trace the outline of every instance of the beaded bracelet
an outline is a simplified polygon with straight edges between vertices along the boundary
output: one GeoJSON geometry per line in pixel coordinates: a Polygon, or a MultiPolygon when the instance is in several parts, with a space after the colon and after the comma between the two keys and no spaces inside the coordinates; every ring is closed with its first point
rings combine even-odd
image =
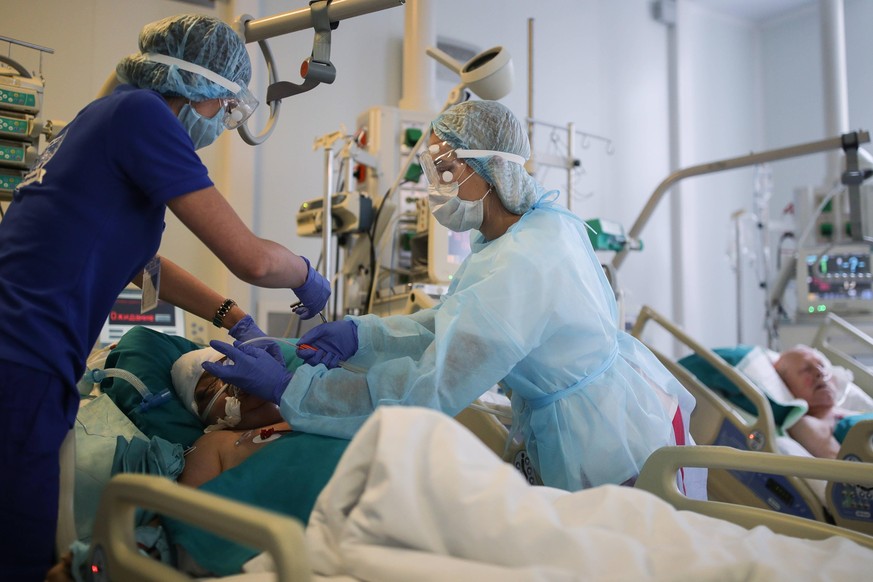
{"type": "Polygon", "coordinates": [[[220,328],[222,327],[223,321],[232,308],[232,307],[236,305],[235,301],[231,299],[226,299],[222,304],[217,310],[212,320],[213,325],[220,328]]]}

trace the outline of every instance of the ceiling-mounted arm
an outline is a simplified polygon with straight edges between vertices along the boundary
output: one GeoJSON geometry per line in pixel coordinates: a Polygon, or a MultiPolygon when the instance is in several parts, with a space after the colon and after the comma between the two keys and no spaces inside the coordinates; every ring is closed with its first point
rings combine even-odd
{"type": "Polygon", "coordinates": [[[336,76],[336,70],[330,61],[330,52],[331,30],[338,26],[338,22],[331,22],[327,12],[332,0],[313,0],[310,4],[311,17],[315,34],[311,56],[301,63],[300,75],[305,79],[303,83],[298,84],[287,81],[282,81],[271,84],[268,88],[266,99],[268,103],[311,90],[321,83],[332,83],[336,76]]]}
{"type": "Polygon", "coordinates": [[[270,115],[265,128],[260,135],[254,137],[245,124],[238,130],[244,141],[250,145],[259,145],[270,135],[277,121],[282,98],[306,91],[322,82],[331,83],[335,76],[335,70],[329,61],[330,41],[330,30],[336,27],[339,21],[386,9],[404,5],[406,0],[315,0],[309,7],[259,19],[244,15],[237,19],[237,34],[247,43],[258,42],[267,63],[269,76],[269,82],[266,100],[270,108],[270,115]],[[276,67],[266,40],[275,37],[315,27],[316,33],[312,56],[303,63],[301,73],[305,80],[301,85],[276,81],[276,67]],[[299,91],[288,86],[301,87],[299,91]]]}
{"type": "Polygon", "coordinates": [[[845,156],[846,168],[841,177],[841,183],[847,187],[849,195],[850,221],[850,234],[853,241],[864,241],[861,212],[861,194],[860,187],[862,183],[873,175],[873,171],[859,169],[858,151],[861,141],[857,132],[842,135],[842,146],[845,156]]]}

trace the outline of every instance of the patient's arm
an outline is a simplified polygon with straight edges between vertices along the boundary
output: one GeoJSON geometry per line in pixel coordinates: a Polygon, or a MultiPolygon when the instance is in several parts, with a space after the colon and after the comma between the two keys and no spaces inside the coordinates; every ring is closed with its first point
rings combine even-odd
{"type": "Polygon", "coordinates": [[[803,446],[815,457],[836,459],[840,448],[838,441],[833,436],[833,422],[829,419],[822,419],[809,415],[805,415],[788,430],[789,435],[803,446]]]}

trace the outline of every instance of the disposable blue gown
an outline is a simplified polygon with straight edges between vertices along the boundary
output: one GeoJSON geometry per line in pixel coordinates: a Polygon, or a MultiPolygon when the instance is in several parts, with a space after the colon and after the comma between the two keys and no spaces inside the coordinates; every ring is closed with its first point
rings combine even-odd
{"type": "MultiPolygon", "coordinates": [[[[649,454],[660,447],[677,443],[672,424],[679,408],[686,425],[695,401],[641,343],[619,329],[615,299],[580,219],[549,203],[539,203],[502,236],[490,242],[475,232],[470,253],[438,306],[409,315],[381,317],[370,315],[352,318],[358,323],[359,350],[348,362],[368,369],[366,376],[339,369],[304,366],[297,370],[280,404],[283,417],[299,430],[350,438],[378,405],[414,405],[434,408],[454,416],[498,382],[511,392],[515,429],[523,437],[533,464],[545,484],[571,491],[607,483],[621,484],[636,477],[649,454]]],[[[687,429],[680,424],[680,432],[688,443],[687,429]]]]}

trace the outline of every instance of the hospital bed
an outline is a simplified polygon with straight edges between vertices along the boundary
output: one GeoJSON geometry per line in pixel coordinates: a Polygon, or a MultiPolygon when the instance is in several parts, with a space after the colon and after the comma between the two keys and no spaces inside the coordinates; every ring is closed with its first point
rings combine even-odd
{"type": "Polygon", "coordinates": [[[138,553],[132,535],[134,510],[143,507],[178,516],[269,553],[253,560],[254,572],[221,578],[235,581],[382,580],[681,579],[793,580],[814,570],[822,579],[863,575],[873,564],[873,537],[818,522],[754,508],[688,499],[678,491],[675,476],[680,467],[733,467],[738,465],[817,478],[832,475],[873,487],[873,475],[858,463],[740,452],[723,447],[667,447],[656,452],[645,465],[635,488],[606,486],[575,493],[530,486],[460,424],[434,411],[401,407],[381,408],[360,430],[324,492],[305,532],[297,521],[228,501],[151,476],[121,475],[114,477],[104,492],[93,542],[100,579],[158,581],[190,580],[187,576],[138,553]]]}
{"type": "MultiPolygon", "coordinates": [[[[691,433],[697,445],[724,445],[738,450],[812,457],[801,445],[780,431],[774,415],[774,403],[757,384],[725,359],[730,356],[722,350],[722,355],[698,343],[680,328],[650,307],[643,307],[631,333],[642,341],[649,324],[656,324],[693,353],[706,367],[695,366],[696,374],[680,363],[649,347],[679,381],[695,396],[697,403],[691,419],[691,433]],[[707,386],[702,371],[714,370],[738,389],[735,397],[730,397],[707,386]]],[[[869,488],[831,476],[812,478],[780,474],[766,470],[766,464],[757,468],[715,468],[709,473],[708,490],[711,499],[773,510],[786,514],[839,525],[846,528],[873,534],[873,493],[869,488]]],[[[837,339],[841,334],[850,336],[856,342],[868,341],[864,334],[837,316],[830,315],[823,324],[814,343],[833,363],[852,370],[859,386],[873,386],[870,371],[840,347],[846,342],[837,339]]],[[[843,441],[838,459],[873,462],[873,420],[857,422],[843,441]]],[[[867,471],[873,472],[873,465],[864,465],[867,471]]]]}
{"type": "MultiPolygon", "coordinates": [[[[297,520],[206,492],[182,487],[163,477],[126,474],[113,477],[103,491],[91,538],[96,579],[133,580],[184,580],[190,577],[137,553],[133,531],[135,508],[151,509],[251,547],[267,551],[272,561],[262,556],[252,561],[277,572],[280,580],[444,579],[453,568],[462,574],[455,579],[491,579],[485,573],[499,573],[500,580],[529,579],[531,572],[542,572],[601,543],[602,530],[611,529],[608,546],[620,549],[596,551],[584,565],[573,565],[572,572],[599,578],[606,572],[631,567],[634,552],[652,553],[653,539],[637,539],[641,512],[650,507],[660,517],[643,520],[656,526],[656,538],[662,538],[666,526],[688,533],[685,544],[704,544],[693,531],[719,532],[734,522],[748,528],[763,523],[772,530],[811,540],[840,536],[840,553],[855,554],[854,566],[846,574],[864,572],[873,566],[873,554],[845,544],[845,539],[873,549],[871,538],[845,529],[766,511],[684,499],[675,487],[678,466],[710,466],[720,469],[755,460],[722,447],[697,451],[667,448],[654,455],[641,474],[637,489],[608,487],[572,495],[543,487],[530,487],[505,460],[513,461],[519,450],[504,451],[505,427],[495,417],[475,408],[465,411],[464,426],[432,411],[411,411],[397,422],[397,409],[381,409],[374,417],[380,429],[361,430],[321,495],[306,532],[297,520]],[[567,551],[555,554],[542,547],[531,556],[511,540],[555,539],[571,544],[567,551]],[[667,511],[659,498],[694,512],[719,518],[699,523],[682,512],[667,511]],[[376,540],[344,540],[352,532],[369,532],[391,526],[376,540]],[[358,524],[360,516],[376,516],[376,523],[358,524]],[[374,577],[375,562],[391,564],[374,577]],[[537,511],[512,512],[528,504],[536,505],[537,511]],[[382,434],[376,447],[366,433],[382,434]],[[500,538],[522,525],[524,533],[500,538]],[[565,504],[552,516],[552,502],[565,504]],[[479,539],[492,540],[494,545],[477,545],[479,539]],[[374,508],[373,495],[386,501],[374,508]],[[414,571],[427,563],[431,573],[414,571]],[[544,523],[526,524],[537,515],[544,523]],[[594,524],[574,520],[602,519],[594,524]],[[529,562],[518,564],[519,555],[529,562]]],[[[764,463],[774,473],[818,478],[836,474],[866,486],[873,485],[873,477],[855,463],[815,460],[805,465],[770,455],[764,463]]],[[[792,552],[815,556],[818,546],[799,545],[760,531],[754,535],[756,548],[748,560],[764,572],[772,565],[761,563],[760,548],[788,543],[792,552]]],[[[136,336],[149,340],[128,353],[148,352],[149,366],[159,365],[163,346],[178,346],[186,340],[142,331],[136,336]]],[[[708,569],[720,564],[722,550],[698,546],[685,548],[699,555],[713,554],[708,569]]],[[[272,580],[275,574],[251,572],[221,580],[272,580]]],[[[646,571],[632,571],[628,577],[656,579],[662,577],[646,571]]],[[[731,565],[746,546],[730,551],[731,565]]],[[[700,572],[688,570],[685,577],[701,579],[700,572]]],[[[701,560],[681,567],[699,567],[701,560]]]]}
{"type": "MultiPolygon", "coordinates": [[[[123,379],[110,377],[99,384],[84,379],[78,386],[83,397],[75,428],[70,432],[61,449],[61,489],[56,547],[61,555],[77,540],[90,540],[100,493],[117,465],[119,450],[125,444],[117,438],[151,440],[157,437],[179,445],[180,450],[191,446],[202,434],[202,425],[175,397],[148,411],[139,411],[140,392],[123,379]]],[[[173,388],[169,372],[173,362],[186,352],[200,347],[189,340],[143,327],[137,327],[124,334],[114,349],[95,350],[88,362],[88,369],[122,369],[137,377],[155,394],[173,388]]],[[[515,463],[531,484],[538,482],[520,444],[506,446],[508,432],[505,423],[510,414],[508,401],[482,398],[460,414],[458,420],[496,453],[515,463]]],[[[318,468],[323,485],[343,449],[335,440],[308,434],[304,438],[318,441],[308,443],[308,447],[323,447],[324,463],[318,468]]],[[[294,458],[286,460],[293,468],[304,462],[290,450],[281,454],[294,458]]],[[[306,507],[287,504],[281,511],[299,511],[301,516],[306,515],[306,507]]],[[[287,362],[295,357],[293,348],[282,346],[287,362]]]]}

